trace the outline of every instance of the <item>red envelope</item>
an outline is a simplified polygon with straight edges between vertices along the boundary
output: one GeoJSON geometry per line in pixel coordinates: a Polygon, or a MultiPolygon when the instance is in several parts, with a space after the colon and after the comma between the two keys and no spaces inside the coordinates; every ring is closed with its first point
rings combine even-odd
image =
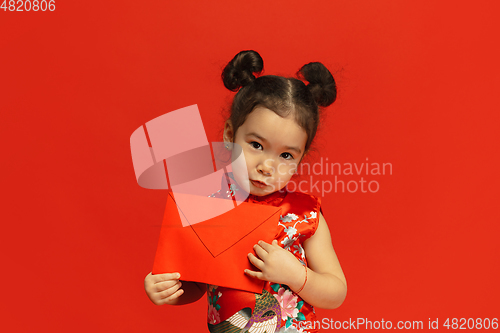
{"type": "MultiPolygon", "coordinates": [[[[262,292],[265,282],[260,280],[249,277],[244,273],[244,269],[258,270],[248,261],[247,253],[253,252],[253,247],[260,239],[269,243],[276,237],[281,209],[277,207],[244,202],[223,214],[205,221],[183,227],[179,214],[179,210],[171,191],[169,193],[153,268],[153,274],[176,272],[181,273],[181,280],[205,283],[258,293],[262,292]]],[[[225,200],[214,198],[206,198],[206,200],[225,200]]]]}

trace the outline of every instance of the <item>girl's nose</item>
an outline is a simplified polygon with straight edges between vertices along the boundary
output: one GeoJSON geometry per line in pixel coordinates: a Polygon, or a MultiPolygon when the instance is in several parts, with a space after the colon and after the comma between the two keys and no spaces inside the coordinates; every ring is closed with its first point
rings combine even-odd
{"type": "Polygon", "coordinates": [[[273,160],[265,159],[267,160],[262,161],[257,167],[258,172],[265,176],[271,176],[274,171],[273,164],[273,160]]]}

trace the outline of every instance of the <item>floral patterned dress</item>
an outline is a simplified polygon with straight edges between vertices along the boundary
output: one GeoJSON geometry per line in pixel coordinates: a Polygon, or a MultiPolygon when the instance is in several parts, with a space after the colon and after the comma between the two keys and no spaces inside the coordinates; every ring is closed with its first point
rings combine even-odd
{"type": "MultiPolygon", "coordinates": [[[[213,333],[244,332],[254,333],[295,332],[310,333],[318,331],[302,328],[307,326],[306,322],[310,323],[316,320],[314,308],[285,285],[270,282],[266,282],[262,294],[256,294],[249,292],[212,285],[207,285],[208,311],[208,323],[209,331],[213,333]]],[[[298,192],[288,192],[283,190],[261,197],[250,195],[248,202],[274,206],[283,208],[280,221],[276,227],[279,231],[277,238],[279,245],[293,254],[303,265],[307,266],[307,258],[303,246],[304,241],[314,234],[318,226],[320,207],[320,199],[309,194],[298,192]]],[[[235,188],[231,188],[226,192],[230,195],[234,194],[235,188]]]]}

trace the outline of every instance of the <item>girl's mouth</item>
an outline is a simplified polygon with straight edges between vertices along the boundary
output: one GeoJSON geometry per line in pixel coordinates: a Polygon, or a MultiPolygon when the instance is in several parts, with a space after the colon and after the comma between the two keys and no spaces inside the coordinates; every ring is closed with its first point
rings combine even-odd
{"type": "Polygon", "coordinates": [[[268,186],[268,185],[262,182],[254,180],[250,180],[251,183],[256,187],[260,188],[264,188],[268,186]]]}

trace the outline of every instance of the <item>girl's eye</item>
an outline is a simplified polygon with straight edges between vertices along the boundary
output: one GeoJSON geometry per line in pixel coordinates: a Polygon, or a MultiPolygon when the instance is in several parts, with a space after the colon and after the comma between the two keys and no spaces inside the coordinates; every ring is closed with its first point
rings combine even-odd
{"type": "Polygon", "coordinates": [[[262,147],[263,146],[259,143],[254,141],[249,144],[255,149],[261,149],[262,147]]]}
{"type": "Polygon", "coordinates": [[[284,153],[282,153],[281,156],[282,157],[287,160],[293,159],[293,155],[289,154],[291,153],[286,152],[284,153]]]}

